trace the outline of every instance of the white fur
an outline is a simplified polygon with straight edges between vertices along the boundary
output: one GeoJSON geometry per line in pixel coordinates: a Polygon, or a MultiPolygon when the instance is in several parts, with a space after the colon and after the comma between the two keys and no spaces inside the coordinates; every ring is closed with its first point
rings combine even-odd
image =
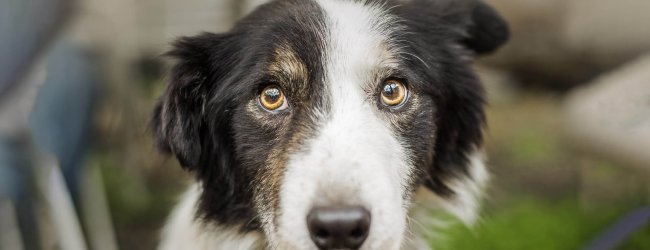
{"type": "Polygon", "coordinates": [[[468,168],[470,176],[471,177],[452,181],[446,184],[456,193],[453,199],[450,200],[444,199],[440,201],[442,208],[454,215],[468,225],[474,224],[478,218],[477,210],[479,212],[481,197],[482,199],[485,187],[489,179],[489,174],[485,165],[484,153],[477,151],[470,154],[469,157],[470,162],[468,168]]]}
{"type": "Polygon", "coordinates": [[[387,51],[388,40],[386,32],[390,30],[387,24],[394,19],[377,7],[353,1],[333,1],[323,0],[318,2],[324,10],[328,32],[325,62],[325,87],[331,110],[317,119],[323,122],[318,129],[318,135],[307,142],[304,150],[290,157],[282,186],[279,225],[277,232],[267,232],[272,236],[277,234],[277,238],[270,239],[271,245],[304,249],[316,249],[311,241],[305,220],[295,218],[305,218],[312,207],[320,205],[362,205],[370,211],[372,219],[370,233],[362,249],[396,249],[400,247],[406,224],[407,204],[402,203],[407,179],[412,167],[403,146],[391,128],[390,123],[376,106],[377,100],[366,95],[376,88],[375,75],[377,69],[390,67],[392,59],[387,51]]]}
{"type": "Polygon", "coordinates": [[[196,209],[197,202],[201,191],[199,187],[195,184],[188,189],[175,209],[163,230],[161,242],[158,249],[161,250],[168,250],[191,249],[197,250],[220,249],[246,250],[247,249],[260,249],[265,245],[264,237],[259,233],[253,232],[244,234],[240,233],[239,228],[231,228],[219,227],[215,225],[206,225],[195,219],[196,209]]]}
{"type": "Polygon", "coordinates": [[[444,237],[435,234],[434,230],[447,228],[449,223],[439,217],[433,216],[437,213],[444,212],[454,216],[463,222],[468,226],[473,226],[478,218],[478,213],[480,206],[480,202],[483,195],[484,189],[489,179],[489,174],[485,165],[485,160],[484,153],[479,150],[477,150],[467,155],[470,160],[467,167],[469,171],[470,176],[455,180],[447,183],[456,194],[453,199],[443,198],[435,194],[430,190],[424,187],[420,187],[417,191],[413,199],[413,203],[409,215],[409,236],[412,237],[402,249],[429,249],[429,246],[422,239],[444,240],[444,237]]]}

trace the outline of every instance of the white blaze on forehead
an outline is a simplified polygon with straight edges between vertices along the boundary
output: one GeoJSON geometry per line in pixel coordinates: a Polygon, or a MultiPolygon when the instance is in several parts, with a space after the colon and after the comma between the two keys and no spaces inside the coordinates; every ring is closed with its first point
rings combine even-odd
{"type": "MultiPolygon", "coordinates": [[[[394,160],[400,159],[403,168],[407,159],[403,159],[402,147],[390,128],[390,124],[382,118],[376,105],[377,101],[369,93],[377,88],[375,75],[378,69],[393,66],[394,61],[389,50],[390,41],[389,36],[397,22],[393,16],[389,15],[379,6],[375,4],[368,4],[363,1],[337,0],[317,0],[323,9],[327,27],[327,45],[324,54],[325,76],[324,80],[329,97],[330,108],[328,117],[321,128],[320,135],[323,144],[330,144],[332,153],[343,153],[331,157],[353,162],[341,163],[344,165],[365,164],[354,160],[361,160],[362,156],[371,156],[380,152],[387,154],[394,160]]],[[[401,183],[404,176],[400,176],[399,169],[387,169],[395,172],[392,176],[395,183],[401,183]]]]}
{"type": "Polygon", "coordinates": [[[394,61],[391,57],[389,36],[395,20],[378,6],[355,1],[317,0],[324,12],[326,32],[323,55],[324,75],[324,91],[330,108],[317,116],[321,116],[316,136],[305,142],[305,149],[289,156],[280,196],[280,215],[276,239],[270,239],[272,245],[279,246],[288,242],[298,248],[313,248],[304,219],[314,205],[364,205],[372,214],[371,230],[363,249],[395,249],[399,247],[406,222],[406,202],[404,196],[411,168],[405,148],[387,120],[377,107],[376,96],[367,94],[378,89],[375,73],[380,69],[394,66],[394,61]]]}
{"type": "Polygon", "coordinates": [[[368,75],[368,70],[380,66],[390,66],[394,63],[389,52],[389,47],[394,47],[389,38],[400,27],[397,17],[388,14],[381,5],[365,3],[361,1],[345,0],[317,0],[325,12],[325,16],[328,27],[328,48],[325,52],[328,76],[338,73],[361,73],[361,77],[368,75]]]}

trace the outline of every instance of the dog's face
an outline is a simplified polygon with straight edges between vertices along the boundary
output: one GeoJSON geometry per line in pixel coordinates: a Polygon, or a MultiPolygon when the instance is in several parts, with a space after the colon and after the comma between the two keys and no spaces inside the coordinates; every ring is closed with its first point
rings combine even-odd
{"type": "Polygon", "coordinates": [[[320,249],[398,249],[407,233],[407,214],[416,190],[424,186],[434,193],[443,205],[469,218],[474,207],[473,196],[484,180],[482,163],[473,155],[480,149],[484,122],[482,87],[470,68],[473,55],[494,50],[506,40],[508,32],[504,23],[492,9],[477,1],[438,0],[366,1],[336,0],[285,0],[264,5],[225,34],[205,34],[180,39],[169,54],[178,60],[171,74],[169,86],[156,107],[153,124],[160,147],[176,155],[181,165],[195,173],[203,189],[198,210],[202,219],[223,225],[240,226],[244,230],[262,230],[271,248],[320,249]]]}

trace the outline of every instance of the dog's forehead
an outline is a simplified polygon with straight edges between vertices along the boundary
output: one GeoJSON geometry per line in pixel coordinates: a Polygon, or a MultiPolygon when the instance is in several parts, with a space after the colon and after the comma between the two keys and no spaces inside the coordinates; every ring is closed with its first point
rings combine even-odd
{"type": "MultiPolygon", "coordinates": [[[[272,73],[279,73],[313,81],[314,72],[323,71],[317,77],[326,82],[338,80],[327,76],[328,73],[340,76],[350,73],[366,73],[382,67],[396,66],[400,50],[399,40],[394,37],[401,28],[397,17],[388,13],[386,6],[370,1],[333,0],[315,0],[311,1],[280,1],[270,7],[262,8],[258,14],[268,30],[260,31],[265,34],[261,38],[264,49],[270,52],[266,70],[272,73]],[[272,19],[271,25],[267,22],[272,19]]],[[[257,25],[262,25],[253,23],[253,29],[257,25]]]]}
{"type": "Polygon", "coordinates": [[[387,61],[396,50],[395,41],[391,37],[400,27],[396,17],[386,12],[382,5],[364,2],[350,1],[339,1],[317,0],[324,12],[328,33],[327,59],[331,62],[335,62],[329,71],[365,70],[358,67],[378,67],[388,63],[387,61]]]}

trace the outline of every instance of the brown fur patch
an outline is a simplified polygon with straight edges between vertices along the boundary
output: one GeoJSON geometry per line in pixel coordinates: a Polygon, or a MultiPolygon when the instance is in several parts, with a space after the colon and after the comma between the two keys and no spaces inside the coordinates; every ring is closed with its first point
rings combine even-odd
{"type": "MultiPolygon", "coordinates": [[[[309,72],[304,62],[299,58],[291,47],[287,43],[283,43],[275,49],[273,58],[267,69],[270,74],[274,76],[286,86],[284,87],[293,91],[293,93],[299,95],[308,93],[306,84],[309,78],[309,72]]],[[[305,96],[295,96],[299,99],[305,98],[305,96]]]]}
{"type": "Polygon", "coordinates": [[[280,193],[286,166],[289,155],[301,148],[302,142],[309,138],[315,122],[309,114],[314,107],[314,98],[310,98],[311,89],[309,83],[310,73],[305,63],[286,42],[276,47],[266,69],[267,73],[273,77],[286,94],[290,107],[290,112],[275,113],[262,110],[257,102],[249,102],[246,108],[249,115],[265,130],[275,138],[267,145],[276,145],[266,157],[264,166],[256,177],[255,198],[256,205],[262,218],[263,223],[277,227],[275,219],[280,211],[280,193]]]}
{"type": "Polygon", "coordinates": [[[306,113],[301,113],[299,117],[295,117],[293,122],[282,125],[276,128],[278,147],[273,148],[266,159],[266,163],[264,168],[257,177],[256,183],[260,183],[255,191],[257,206],[261,211],[259,211],[263,218],[268,220],[262,223],[267,223],[275,228],[279,227],[275,219],[279,217],[280,207],[280,194],[287,163],[291,154],[294,153],[302,147],[302,143],[309,138],[312,134],[313,129],[311,128],[314,123],[306,113]]]}

